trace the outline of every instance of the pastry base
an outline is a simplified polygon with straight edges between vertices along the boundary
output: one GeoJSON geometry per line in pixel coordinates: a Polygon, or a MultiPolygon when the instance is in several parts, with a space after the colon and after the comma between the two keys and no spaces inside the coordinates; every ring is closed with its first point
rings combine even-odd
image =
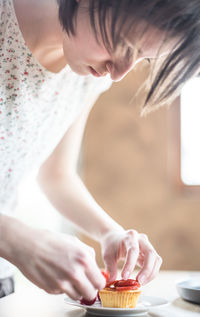
{"type": "Polygon", "coordinates": [[[135,308],[140,294],[141,294],[141,291],[139,290],[118,291],[110,290],[102,289],[104,290],[99,291],[99,294],[101,301],[103,307],[123,308],[135,308]]]}

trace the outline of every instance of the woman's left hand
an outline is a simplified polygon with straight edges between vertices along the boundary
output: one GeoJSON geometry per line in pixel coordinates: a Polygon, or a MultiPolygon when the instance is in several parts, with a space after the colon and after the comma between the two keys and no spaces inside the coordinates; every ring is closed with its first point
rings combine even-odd
{"type": "Polygon", "coordinates": [[[134,230],[126,230],[122,231],[111,231],[105,235],[101,242],[102,251],[102,255],[105,263],[106,269],[110,275],[110,281],[115,280],[117,275],[117,264],[120,259],[124,259],[124,264],[122,269],[121,276],[124,279],[128,279],[133,271],[136,265],[140,266],[140,270],[136,278],[142,286],[143,285],[151,281],[158,274],[162,261],[161,257],[157,253],[150,242],[145,234],[141,234],[134,230]]]}

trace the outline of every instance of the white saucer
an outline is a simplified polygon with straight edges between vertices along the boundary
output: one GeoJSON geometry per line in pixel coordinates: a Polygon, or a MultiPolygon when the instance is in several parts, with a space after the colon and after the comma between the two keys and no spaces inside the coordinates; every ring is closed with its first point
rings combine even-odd
{"type": "Polygon", "coordinates": [[[183,281],[180,282],[176,284],[177,290],[180,296],[185,300],[198,304],[200,304],[200,278],[198,277],[194,277],[196,278],[191,278],[187,280],[183,281]]]}
{"type": "Polygon", "coordinates": [[[86,309],[87,313],[89,314],[103,316],[103,315],[110,316],[143,316],[147,313],[149,309],[154,308],[161,307],[170,303],[166,300],[162,298],[150,296],[140,296],[138,303],[136,307],[137,308],[112,308],[102,307],[100,302],[96,301],[92,306],[82,305],[78,302],[80,301],[75,301],[67,297],[64,299],[66,304],[72,305],[75,306],[86,309]]]}

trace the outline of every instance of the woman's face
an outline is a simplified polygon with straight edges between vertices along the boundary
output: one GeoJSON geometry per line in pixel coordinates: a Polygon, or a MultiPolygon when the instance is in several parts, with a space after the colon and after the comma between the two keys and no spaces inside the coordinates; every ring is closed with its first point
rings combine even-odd
{"type": "Polygon", "coordinates": [[[123,38],[123,45],[120,44],[114,52],[109,52],[104,45],[102,40],[97,41],[95,37],[94,32],[91,26],[87,8],[87,1],[80,1],[77,15],[76,36],[69,36],[65,33],[63,33],[63,47],[66,60],[72,70],[80,75],[87,75],[91,74],[97,77],[103,76],[109,73],[112,80],[115,81],[120,81],[129,71],[133,69],[136,64],[143,59],[148,58],[155,58],[167,53],[170,49],[170,45],[162,46],[162,51],[160,49],[163,39],[163,33],[152,28],[148,28],[148,29],[140,42],[136,39],[137,30],[123,38]],[[135,57],[135,52],[137,52],[135,57]]]}

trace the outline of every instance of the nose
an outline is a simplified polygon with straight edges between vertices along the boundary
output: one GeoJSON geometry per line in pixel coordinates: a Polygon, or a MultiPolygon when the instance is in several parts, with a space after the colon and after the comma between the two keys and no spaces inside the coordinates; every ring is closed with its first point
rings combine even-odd
{"type": "Polygon", "coordinates": [[[115,64],[111,62],[107,62],[106,64],[106,68],[107,70],[110,74],[111,79],[116,82],[120,81],[122,79],[126,76],[126,74],[132,70],[139,60],[138,60],[134,62],[124,63],[125,62],[117,63],[115,64]]]}

